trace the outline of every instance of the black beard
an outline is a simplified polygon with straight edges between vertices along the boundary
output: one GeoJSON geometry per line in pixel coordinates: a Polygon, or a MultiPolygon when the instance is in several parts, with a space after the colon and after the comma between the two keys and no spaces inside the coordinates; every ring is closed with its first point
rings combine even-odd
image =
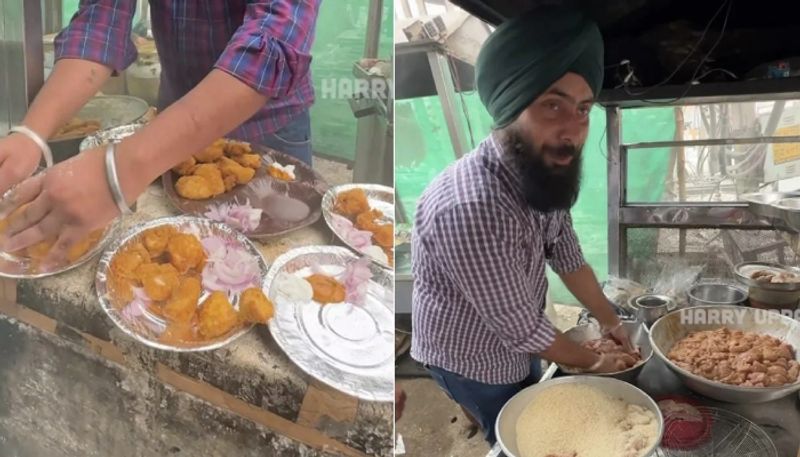
{"type": "Polygon", "coordinates": [[[555,148],[546,146],[540,150],[530,143],[520,134],[516,130],[506,129],[503,142],[504,148],[512,166],[515,167],[521,178],[524,197],[529,206],[541,212],[548,212],[556,210],[568,210],[575,204],[580,190],[581,168],[581,148],[567,145],[555,148]],[[551,167],[543,160],[546,154],[565,155],[570,155],[574,158],[568,166],[551,167]]]}

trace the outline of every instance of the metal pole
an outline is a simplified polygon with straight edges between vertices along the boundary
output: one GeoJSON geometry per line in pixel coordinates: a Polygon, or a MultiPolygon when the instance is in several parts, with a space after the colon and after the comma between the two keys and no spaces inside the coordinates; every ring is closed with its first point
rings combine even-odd
{"type": "MultiPolygon", "coordinates": [[[[677,160],[676,164],[677,170],[678,192],[678,202],[686,202],[686,185],[685,162],[685,148],[677,145],[674,151],[677,155],[677,160]]],[[[674,107],[675,130],[674,139],[677,143],[683,140],[684,124],[684,119],[682,107],[674,107]]],[[[686,236],[687,234],[685,229],[679,229],[679,256],[684,257],[686,250],[686,236]]]]}
{"type": "Polygon", "coordinates": [[[416,3],[419,17],[420,16],[427,16],[428,14],[426,5],[425,0],[416,0],[416,3]]]}
{"type": "Polygon", "coordinates": [[[625,248],[624,230],[620,224],[620,209],[624,202],[624,191],[625,181],[621,142],[621,112],[617,106],[606,107],[608,167],[607,179],[608,193],[608,251],[609,261],[608,270],[610,275],[621,277],[625,272],[624,264],[625,248]]]}
{"type": "Polygon", "coordinates": [[[409,0],[397,0],[395,1],[399,1],[404,15],[404,18],[412,18],[413,16],[409,3],[409,0]]]}
{"type": "Polygon", "coordinates": [[[364,53],[364,58],[377,58],[378,54],[380,39],[382,12],[383,14],[383,0],[370,0],[366,36],[366,41],[364,53]]]}
{"type": "Polygon", "coordinates": [[[438,96],[440,99],[454,152],[456,158],[460,158],[469,151],[465,134],[459,115],[459,111],[456,106],[457,102],[455,98],[456,93],[452,75],[447,59],[447,57],[437,52],[431,51],[427,53],[438,96]]]}
{"type": "Polygon", "coordinates": [[[4,134],[10,125],[21,122],[29,105],[43,84],[44,76],[44,61],[41,5],[39,1],[3,0],[0,3],[0,52],[0,109],[4,112],[0,117],[0,133],[4,134]]]}

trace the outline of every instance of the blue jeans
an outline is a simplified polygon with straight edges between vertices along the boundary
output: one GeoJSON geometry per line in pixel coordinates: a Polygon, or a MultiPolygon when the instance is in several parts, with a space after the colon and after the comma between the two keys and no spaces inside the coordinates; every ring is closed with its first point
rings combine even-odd
{"type": "Polygon", "coordinates": [[[480,425],[486,440],[492,446],[496,443],[495,430],[495,423],[500,412],[505,403],[521,390],[536,383],[541,378],[541,362],[539,358],[534,358],[531,364],[531,373],[519,383],[494,385],[482,383],[434,366],[426,365],[426,368],[437,383],[447,394],[450,398],[467,410],[480,425]]]}
{"type": "Polygon", "coordinates": [[[277,131],[252,141],[292,156],[312,166],[312,153],[311,136],[310,115],[308,109],[291,120],[288,124],[277,131]]]}

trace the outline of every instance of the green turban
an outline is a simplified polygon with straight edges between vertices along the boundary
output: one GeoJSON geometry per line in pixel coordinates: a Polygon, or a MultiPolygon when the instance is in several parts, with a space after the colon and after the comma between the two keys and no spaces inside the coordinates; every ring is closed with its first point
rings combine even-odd
{"type": "Polygon", "coordinates": [[[597,25],[578,11],[557,7],[540,7],[508,21],[499,26],[483,44],[476,62],[476,84],[481,100],[494,120],[494,128],[502,128],[514,121],[536,98],[555,82],[570,71],[583,77],[596,97],[601,88],[604,70],[603,61],[603,40],[597,25]]]}

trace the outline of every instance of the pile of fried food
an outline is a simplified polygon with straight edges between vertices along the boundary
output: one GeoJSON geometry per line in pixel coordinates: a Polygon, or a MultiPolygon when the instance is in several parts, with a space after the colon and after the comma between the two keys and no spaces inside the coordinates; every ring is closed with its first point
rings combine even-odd
{"type": "Polygon", "coordinates": [[[334,211],[340,215],[349,219],[357,229],[371,232],[373,241],[380,247],[387,256],[389,265],[393,265],[394,227],[393,223],[381,223],[381,219],[384,215],[381,211],[371,208],[364,190],[359,188],[355,188],[350,190],[341,192],[337,195],[334,205],[334,211]]]}
{"type": "Polygon", "coordinates": [[[135,299],[135,288],[142,288],[149,300],[148,307],[149,311],[167,321],[168,325],[161,337],[163,342],[182,343],[202,341],[219,337],[227,334],[238,326],[249,323],[266,323],[274,314],[273,305],[259,287],[252,287],[244,290],[239,297],[238,312],[229,300],[227,291],[211,291],[207,298],[200,303],[200,299],[203,294],[202,272],[207,260],[207,254],[200,240],[195,235],[181,232],[172,226],[167,225],[147,230],[136,240],[130,242],[113,257],[109,270],[109,289],[116,305],[123,307],[135,299]]]}
{"type": "MultiPolygon", "coordinates": [[[[19,257],[30,259],[32,270],[37,270],[42,261],[47,257],[56,241],[56,238],[51,238],[28,247],[13,254],[19,257]]],[[[92,232],[84,239],[68,248],[66,258],[67,264],[72,264],[80,259],[92,248],[99,242],[103,235],[104,229],[100,229],[92,232]]],[[[19,217],[27,206],[27,204],[20,207],[8,216],[6,219],[0,220],[0,233],[5,234],[7,228],[10,222],[19,217]]]]}
{"type": "Polygon", "coordinates": [[[710,380],[743,387],[777,387],[796,382],[800,373],[800,364],[796,361],[793,347],[774,337],[751,332],[732,331],[726,327],[718,329],[691,333],[676,343],[668,354],[668,358],[684,369],[710,380]]]}
{"type": "Polygon", "coordinates": [[[179,196],[193,200],[205,200],[232,190],[237,186],[249,183],[254,177],[256,172],[261,166],[261,155],[253,152],[249,144],[225,139],[219,139],[203,151],[173,168],[174,172],[180,175],[175,185],[175,189],[179,196]]]}
{"type": "Polygon", "coordinates": [[[757,282],[767,284],[767,283],[778,284],[791,284],[800,283],[800,275],[787,271],[782,271],[778,272],[767,270],[759,270],[751,273],[751,278],[757,282]]]}
{"type": "Polygon", "coordinates": [[[65,125],[60,128],[53,137],[52,140],[59,140],[63,139],[85,137],[101,129],[101,125],[100,122],[95,120],[85,120],[78,118],[74,118],[65,125]]]}

